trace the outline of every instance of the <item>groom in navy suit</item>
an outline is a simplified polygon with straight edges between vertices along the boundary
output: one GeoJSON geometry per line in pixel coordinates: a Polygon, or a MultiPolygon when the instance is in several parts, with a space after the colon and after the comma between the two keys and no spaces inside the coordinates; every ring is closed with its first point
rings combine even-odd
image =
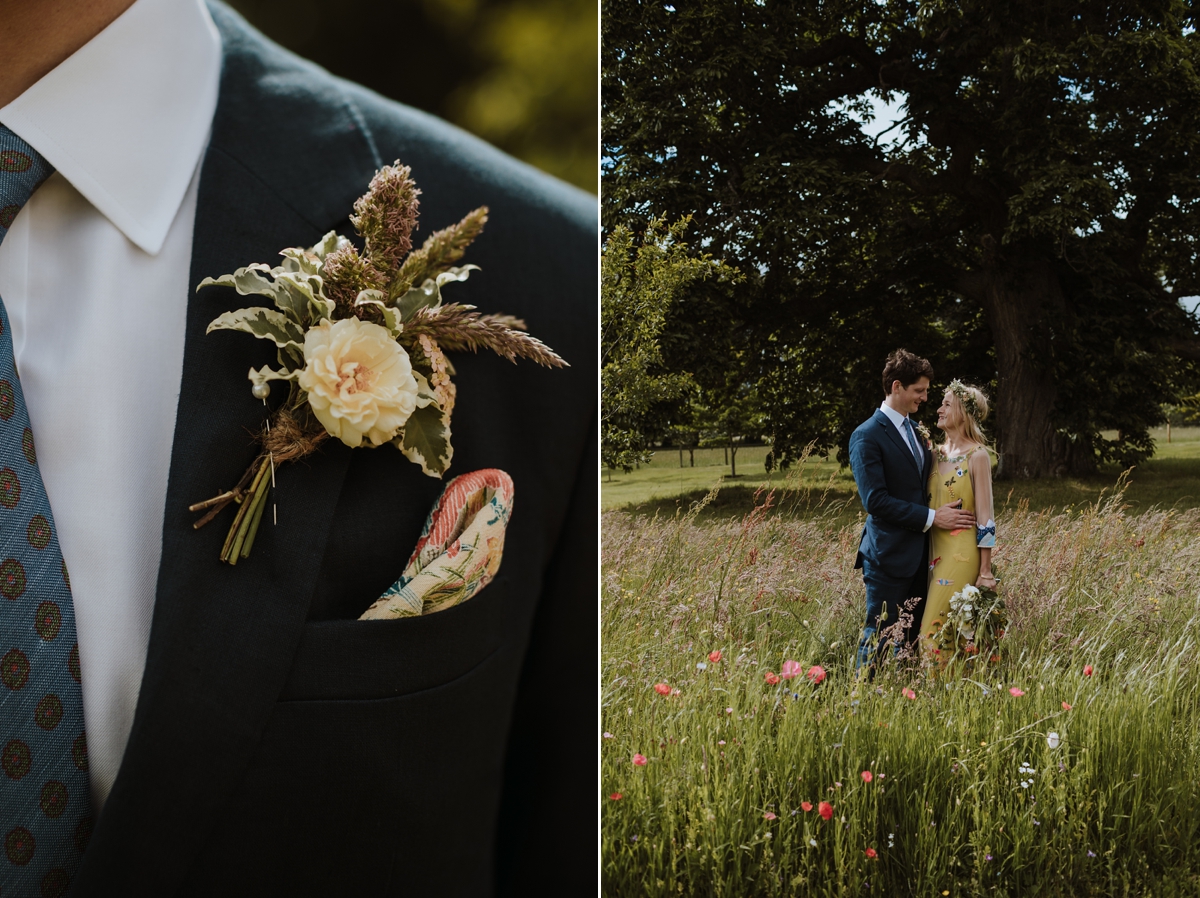
{"type": "Polygon", "coordinates": [[[933,525],[947,530],[973,526],[975,516],[961,508],[961,502],[949,503],[936,510],[929,507],[928,481],[934,462],[927,440],[910,419],[927,397],[934,370],[928,361],[900,348],[887,358],[882,379],[885,397],[879,409],[853,432],[850,441],[851,466],[860,497],[868,515],[854,567],[862,570],[866,591],[866,619],[855,667],[867,666],[872,674],[877,660],[872,657],[872,642],[900,620],[901,611],[912,619],[878,640],[878,648],[890,642],[896,652],[912,638],[912,621],[919,622],[927,591],[928,531],[933,525]]]}

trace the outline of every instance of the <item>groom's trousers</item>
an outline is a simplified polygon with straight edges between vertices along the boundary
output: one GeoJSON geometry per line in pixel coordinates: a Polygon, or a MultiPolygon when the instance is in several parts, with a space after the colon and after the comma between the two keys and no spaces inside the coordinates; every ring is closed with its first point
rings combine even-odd
{"type": "Polygon", "coordinates": [[[863,579],[866,589],[866,621],[858,646],[856,669],[868,664],[870,674],[883,658],[878,653],[891,644],[893,654],[914,640],[918,631],[928,591],[927,546],[917,570],[909,577],[896,577],[886,574],[875,564],[864,558],[862,562],[863,579]],[[899,629],[891,629],[900,623],[899,629]]]}

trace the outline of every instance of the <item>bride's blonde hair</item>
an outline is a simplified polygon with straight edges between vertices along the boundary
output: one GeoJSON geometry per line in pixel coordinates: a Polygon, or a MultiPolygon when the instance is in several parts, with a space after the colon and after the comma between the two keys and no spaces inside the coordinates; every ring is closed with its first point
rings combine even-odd
{"type": "Polygon", "coordinates": [[[989,411],[989,399],[979,388],[965,384],[956,379],[951,381],[947,388],[957,403],[964,420],[963,433],[968,439],[981,445],[986,445],[986,436],[981,426],[981,422],[986,419],[989,411]]]}

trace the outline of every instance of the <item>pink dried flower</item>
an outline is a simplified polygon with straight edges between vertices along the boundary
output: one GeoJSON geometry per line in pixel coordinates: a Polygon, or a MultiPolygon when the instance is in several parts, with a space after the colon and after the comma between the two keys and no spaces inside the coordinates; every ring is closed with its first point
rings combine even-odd
{"type": "Polygon", "coordinates": [[[395,274],[404,258],[412,249],[411,236],[417,221],[420,191],[410,176],[411,170],[397,162],[379,170],[371,181],[367,193],[355,202],[351,222],[365,241],[365,255],[376,267],[390,278],[395,274]]]}

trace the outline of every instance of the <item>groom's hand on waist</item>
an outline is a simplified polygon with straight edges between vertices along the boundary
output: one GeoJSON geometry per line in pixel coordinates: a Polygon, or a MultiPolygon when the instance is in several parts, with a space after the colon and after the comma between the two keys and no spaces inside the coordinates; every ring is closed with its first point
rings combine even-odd
{"type": "Polygon", "coordinates": [[[962,509],[962,500],[957,500],[939,507],[935,512],[933,526],[946,530],[964,529],[975,525],[975,517],[973,512],[962,509]]]}

